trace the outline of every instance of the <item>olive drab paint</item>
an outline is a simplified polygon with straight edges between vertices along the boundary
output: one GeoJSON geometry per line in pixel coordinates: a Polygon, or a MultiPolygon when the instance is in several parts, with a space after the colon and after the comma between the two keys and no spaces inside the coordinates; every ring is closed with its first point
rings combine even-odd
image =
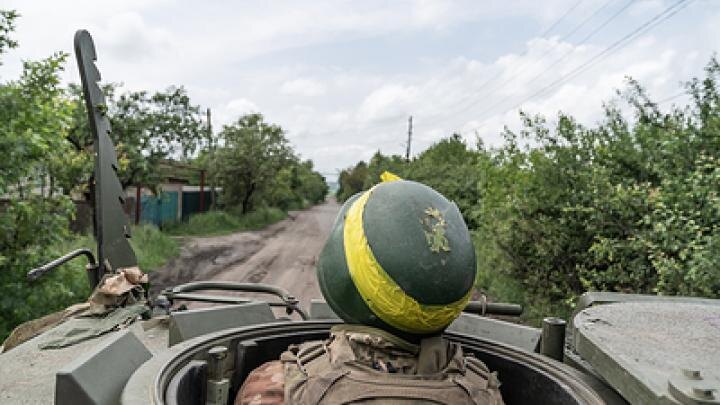
{"type": "Polygon", "coordinates": [[[89,125],[94,138],[95,164],[94,172],[95,182],[95,236],[98,248],[97,252],[99,265],[93,283],[97,284],[104,273],[116,271],[120,268],[137,266],[136,257],[128,241],[129,233],[128,221],[123,209],[125,194],[117,176],[118,164],[117,157],[113,143],[110,137],[111,129],[107,113],[106,97],[99,85],[101,78],[100,73],[95,63],[97,57],[93,39],[86,30],[80,30],[75,33],[74,44],[87,112],[89,125]]]}

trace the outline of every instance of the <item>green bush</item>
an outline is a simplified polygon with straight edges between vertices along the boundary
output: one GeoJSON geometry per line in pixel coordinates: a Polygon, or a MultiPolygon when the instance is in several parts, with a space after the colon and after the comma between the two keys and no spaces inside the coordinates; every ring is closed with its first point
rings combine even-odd
{"type": "Polygon", "coordinates": [[[470,148],[456,135],[441,140],[409,162],[377,154],[370,161],[341,172],[338,196],[341,200],[376,183],[382,170],[392,170],[401,177],[427,183],[457,203],[474,236],[478,260],[478,286],[496,300],[521,302],[528,308],[527,319],[536,322],[544,315],[568,315],[578,294],[596,290],[635,293],[720,297],[720,136],[720,64],[713,58],[706,68],[706,76],[687,83],[690,105],[663,111],[648,97],[638,83],[630,80],[626,89],[604,107],[604,119],[594,127],[581,126],[573,117],[559,113],[556,125],[549,125],[543,117],[522,114],[524,126],[517,132],[505,131],[505,144],[498,149],[470,148]],[[626,116],[620,102],[630,107],[632,118],[626,116]]]}

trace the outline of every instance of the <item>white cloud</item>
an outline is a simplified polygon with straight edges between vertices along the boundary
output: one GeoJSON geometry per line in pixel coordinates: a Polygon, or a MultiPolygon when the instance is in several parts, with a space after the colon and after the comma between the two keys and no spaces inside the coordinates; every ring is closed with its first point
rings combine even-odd
{"type": "Polygon", "coordinates": [[[325,93],[325,86],[317,80],[304,78],[300,78],[287,81],[283,83],[280,90],[284,94],[311,97],[322,95],[325,93]]]}
{"type": "MultiPolygon", "coordinates": [[[[618,37],[672,3],[668,0],[639,1],[628,10],[625,22],[613,25],[582,47],[557,39],[606,1],[585,0],[551,39],[531,37],[563,14],[577,0],[516,0],[509,6],[505,0],[439,2],[429,0],[342,2],[319,0],[298,6],[296,2],[207,2],[202,4],[185,0],[115,2],[99,5],[89,0],[79,0],[69,7],[61,2],[7,0],[23,15],[18,23],[19,48],[4,56],[0,76],[3,80],[17,76],[21,59],[38,59],[60,49],[71,53],[73,30],[83,27],[90,29],[96,41],[101,72],[106,81],[124,82],[127,88],[157,90],[172,84],[185,84],[194,102],[211,107],[216,130],[245,113],[261,111],[269,121],[281,124],[298,151],[326,173],[370,157],[378,148],[387,153],[404,153],[408,115],[415,117],[414,153],[457,130],[473,145],[477,132],[488,145],[499,145],[503,125],[518,128],[517,109],[512,107],[590,58],[618,37]],[[386,42],[404,41],[421,49],[414,60],[403,53],[381,52],[386,42]],[[464,29],[483,34],[461,36],[469,46],[441,40],[464,29]],[[489,31],[500,25],[507,21],[506,31],[489,31]],[[355,59],[366,62],[356,67],[355,59]],[[551,65],[566,54],[560,64],[551,65]]],[[[590,126],[601,117],[601,102],[613,97],[613,90],[622,86],[625,75],[636,77],[658,100],[679,92],[678,82],[700,73],[713,49],[720,48],[720,36],[716,36],[720,7],[713,2],[697,2],[657,29],[586,72],[522,104],[524,110],[553,117],[560,109],[590,126]],[[693,24],[671,26],[676,18],[685,18],[693,24]]],[[[78,81],[73,61],[68,64],[67,80],[78,81]]]]}
{"type": "Polygon", "coordinates": [[[407,116],[411,113],[413,104],[417,101],[418,89],[411,86],[405,86],[397,84],[387,84],[371,92],[362,102],[359,108],[358,117],[362,120],[372,121],[387,118],[395,118],[407,116]]]}
{"type": "Polygon", "coordinates": [[[246,114],[260,112],[260,110],[254,102],[244,98],[237,98],[231,100],[221,107],[213,110],[213,124],[215,128],[220,129],[222,125],[226,125],[236,121],[237,119],[246,114]]]}
{"type": "Polygon", "coordinates": [[[107,45],[103,50],[115,58],[135,63],[143,59],[160,59],[173,49],[174,45],[173,37],[167,30],[155,27],[150,27],[140,14],[133,12],[122,12],[109,17],[104,24],[99,24],[92,34],[99,40],[99,45],[107,45]]]}

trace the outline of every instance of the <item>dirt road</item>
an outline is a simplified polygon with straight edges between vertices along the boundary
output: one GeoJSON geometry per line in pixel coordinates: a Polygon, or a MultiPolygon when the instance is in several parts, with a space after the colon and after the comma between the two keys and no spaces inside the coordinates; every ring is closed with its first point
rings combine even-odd
{"type": "Polygon", "coordinates": [[[332,199],[326,203],[301,211],[291,212],[288,218],[261,231],[243,232],[218,237],[196,238],[185,240],[180,256],[151,274],[151,294],[155,295],[164,287],[190,281],[213,280],[268,283],[284,288],[300,300],[303,307],[308,309],[311,298],[322,298],[315,276],[315,264],[340,206],[332,199]]]}

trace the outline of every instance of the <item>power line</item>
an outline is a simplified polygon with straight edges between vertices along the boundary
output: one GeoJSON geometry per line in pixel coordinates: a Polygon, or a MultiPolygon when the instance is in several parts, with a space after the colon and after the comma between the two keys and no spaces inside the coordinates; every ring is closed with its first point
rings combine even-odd
{"type": "Polygon", "coordinates": [[[579,0],[570,8],[559,18],[547,29],[542,33],[540,35],[541,37],[545,37],[547,35],[557,26],[573,11],[581,4],[583,0],[579,0]]]}
{"type": "Polygon", "coordinates": [[[551,83],[518,104],[512,108],[517,108],[523,103],[538,95],[543,93],[551,88],[576,75],[583,72],[601,60],[624,47],[630,43],[640,35],[648,31],[674,15],[690,3],[686,0],[680,0],[670,6],[649,20],[602,51],[584,63],[574,69],[569,73],[551,83]]]}
{"type": "MultiPolygon", "coordinates": [[[[540,34],[539,37],[543,38],[557,26],[573,11],[581,4],[583,0],[579,0],[571,7],[560,17],[547,29],[540,34]]],[[[479,92],[501,76],[504,72],[501,70],[491,77],[482,83],[475,91],[476,93],[479,92]]],[[[521,58],[527,55],[530,50],[526,49],[518,56],[521,58]]],[[[472,103],[467,106],[463,107],[462,111],[464,111],[474,106],[474,103],[472,103]]],[[[472,101],[473,97],[469,97],[464,99],[461,103],[463,104],[467,101],[472,101]]],[[[525,66],[523,63],[519,69],[525,66]]]]}
{"type": "MultiPolygon", "coordinates": [[[[688,5],[695,0],[680,0],[665,9],[644,23],[577,67],[570,72],[562,76],[546,86],[535,92],[508,110],[517,108],[526,102],[585,71],[608,56],[626,46],[639,36],[673,16],[688,5]]],[[[488,109],[483,117],[486,118],[489,112],[497,106],[497,104],[488,109]]]]}
{"type": "MultiPolygon", "coordinates": [[[[616,0],[608,0],[591,14],[578,24],[572,28],[570,32],[566,34],[558,40],[558,43],[563,42],[586,25],[591,20],[616,0]]],[[[529,62],[525,60],[513,71],[511,76],[499,84],[490,86],[491,91],[485,98],[489,98],[497,89],[502,87],[521,74],[525,69],[529,62]]],[[[465,104],[466,101],[471,101],[470,103],[458,108],[453,112],[452,116],[457,116],[464,113],[476,106],[476,96],[464,98],[459,104],[465,104]]],[[[474,91],[476,93],[485,88],[488,84],[502,76],[503,72],[501,71],[486,81],[474,91]]],[[[534,66],[546,57],[558,45],[553,45],[540,56],[537,60],[531,61],[531,66],[534,66]]],[[[553,26],[554,26],[564,18],[581,3],[579,1],[565,13],[553,26]]],[[[526,50],[518,56],[521,58],[529,53],[529,50],[526,50]]],[[[543,34],[547,34],[550,30],[549,29],[543,34]]],[[[586,41],[589,37],[582,40],[586,41]]],[[[545,37],[545,35],[539,37],[545,37]]]]}
{"type": "Polygon", "coordinates": [[[589,16],[575,27],[567,34],[561,38],[560,37],[559,43],[570,37],[581,28],[585,25],[608,6],[616,0],[607,0],[602,6],[598,8],[589,16]]]}
{"type": "MultiPolygon", "coordinates": [[[[579,42],[574,46],[578,47],[583,45],[614,20],[621,14],[631,5],[633,4],[634,0],[629,0],[626,4],[605,20],[587,35],[579,42]]],[[[526,81],[528,83],[532,83],[563,61],[567,59],[574,50],[574,48],[564,54],[554,62],[532,78],[526,81]]],[[[486,113],[503,104],[504,102],[513,97],[513,94],[505,97],[485,111],[486,113]]],[[[509,79],[502,83],[501,87],[513,80],[517,77],[510,77],[509,79]]]]}
{"type": "MultiPolygon", "coordinates": [[[[629,0],[627,4],[611,16],[574,46],[581,46],[613,20],[619,16],[623,11],[631,5],[634,0],[629,0]]],[[[576,32],[585,25],[600,12],[615,0],[609,0],[579,24],[568,34],[559,40],[558,43],[562,42],[576,32]]],[[[565,58],[573,51],[571,50],[563,55],[551,65],[529,81],[531,82],[539,77],[565,58]]],[[[498,87],[500,88],[519,76],[523,69],[521,68],[512,76],[503,82],[498,87]]],[[[551,46],[550,49],[546,50],[540,57],[532,63],[533,66],[546,57],[556,46],[551,46]]],[[[521,67],[528,64],[526,62],[521,67]]]]}

